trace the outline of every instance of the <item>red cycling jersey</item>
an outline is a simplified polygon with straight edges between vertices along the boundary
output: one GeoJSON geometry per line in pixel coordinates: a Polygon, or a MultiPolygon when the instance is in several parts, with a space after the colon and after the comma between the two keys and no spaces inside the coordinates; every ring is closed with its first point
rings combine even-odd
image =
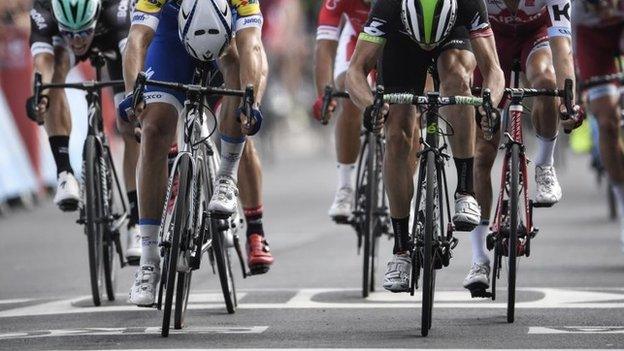
{"type": "Polygon", "coordinates": [[[364,24],[366,23],[370,9],[370,4],[362,0],[324,0],[318,17],[317,40],[333,40],[338,41],[340,36],[339,32],[339,28],[343,14],[353,27],[356,33],[360,33],[364,24]]]}
{"type": "Polygon", "coordinates": [[[561,36],[565,36],[570,37],[570,0],[485,0],[491,24],[495,33],[500,32],[509,33],[523,33],[536,30],[542,27],[546,27],[548,32],[548,37],[561,36]],[[508,4],[518,6],[514,11],[508,4]]]}

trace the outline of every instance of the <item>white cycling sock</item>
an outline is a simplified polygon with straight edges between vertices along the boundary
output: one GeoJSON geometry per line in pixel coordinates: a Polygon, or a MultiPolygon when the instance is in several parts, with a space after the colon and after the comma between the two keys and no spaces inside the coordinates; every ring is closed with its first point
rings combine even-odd
{"type": "Polygon", "coordinates": [[[141,244],[142,250],[140,260],[140,265],[150,264],[159,266],[160,262],[160,256],[158,246],[158,233],[160,225],[159,220],[139,219],[139,230],[141,237],[141,244]]]}
{"type": "Polygon", "coordinates": [[[546,138],[537,135],[538,149],[534,162],[536,166],[552,166],[554,163],[554,154],[557,137],[557,135],[550,139],[546,138]]]}
{"type": "Polygon", "coordinates": [[[237,181],[238,168],[245,143],[245,137],[236,138],[228,137],[222,134],[221,137],[221,164],[218,172],[218,176],[225,176],[237,181]]]}
{"type": "Polygon", "coordinates": [[[487,253],[486,248],[485,240],[489,230],[489,220],[482,220],[480,224],[474,229],[469,233],[471,243],[472,251],[472,263],[476,263],[481,264],[489,263],[489,258],[487,253]]]}
{"type": "Polygon", "coordinates": [[[337,163],[338,179],[338,189],[347,187],[353,189],[354,187],[353,183],[354,181],[355,163],[349,164],[337,163]]]}

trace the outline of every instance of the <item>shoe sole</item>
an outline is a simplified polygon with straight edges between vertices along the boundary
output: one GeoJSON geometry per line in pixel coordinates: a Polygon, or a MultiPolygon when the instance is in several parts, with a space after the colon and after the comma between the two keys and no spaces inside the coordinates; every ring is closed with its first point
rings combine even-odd
{"type": "Polygon", "coordinates": [[[212,218],[217,219],[227,219],[231,217],[233,213],[230,213],[218,211],[209,211],[210,214],[212,218]]]}
{"type": "Polygon", "coordinates": [[[340,224],[351,224],[350,216],[330,216],[330,217],[335,223],[340,224]]]}
{"type": "Polygon", "coordinates": [[[133,266],[139,266],[140,260],[140,256],[127,256],[126,259],[128,265],[133,266]]]}
{"type": "Polygon", "coordinates": [[[538,208],[549,208],[554,206],[558,201],[556,202],[533,202],[533,207],[538,208]]]}
{"type": "Polygon", "coordinates": [[[258,275],[267,273],[270,269],[270,265],[253,265],[255,266],[250,266],[250,275],[258,275]]]}
{"type": "Polygon", "coordinates": [[[478,225],[478,223],[472,223],[459,220],[457,221],[453,220],[453,223],[455,231],[464,232],[469,232],[475,229],[478,225]]]}
{"type": "Polygon", "coordinates": [[[393,289],[385,287],[384,288],[384,289],[390,292],[394,293],[409,292],[409,288],[403,289],[393,289]]]}
{"type": "Polygon", "coordinates": [[[488,284],[481,282],[473,282],[463,287],[472,292],[473,293],[483,292],[489,288],[489,284],[488,284]]]}
{"type": "Polygon", "coordinates": [[[57,203],[57,206],[64,212],[73,212],[77,210],[79,206],[79,200],[71,199],[67,199],[61,201],[57,203]]]}

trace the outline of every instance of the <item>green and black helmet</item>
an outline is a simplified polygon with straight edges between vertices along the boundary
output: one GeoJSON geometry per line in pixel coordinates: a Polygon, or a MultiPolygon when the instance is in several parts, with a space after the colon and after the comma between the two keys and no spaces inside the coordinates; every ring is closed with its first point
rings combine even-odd
{"type": "Polygon", "coordinates": [[[454,26],[457,13],[457,0],[402,0],[401,16],[403,24],[412,38],[422,47],[427,49],[431,49],[437,46],[447,37],[454,26]]]}
{"type": "Polygon", "coordinates": [[[100,11],[101,5],[100,0],[52,0],[52,6],[54,15],[60,28],[69,31],[80,31],[85,29],[94,27],[97,21],[100,11]]]}

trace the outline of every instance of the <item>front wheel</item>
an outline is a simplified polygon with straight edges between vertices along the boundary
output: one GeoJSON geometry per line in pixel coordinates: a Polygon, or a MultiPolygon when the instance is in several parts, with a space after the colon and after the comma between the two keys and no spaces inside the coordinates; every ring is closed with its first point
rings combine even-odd
{"type": "Polygon", "coordinates": [[[514,323],[515,303],[515,293],[516,281],[517,259],[518,231],[519,217],[519,208],[520,196],[519,192],[520,186],[520,145],[514,144],[511,148],[511,170],[509,192],[510,190],[510,208],[509,212],[510,218],[509,222],[510,224],[508,242],[508,294],[507,317],[508,323],[514,323]]]}
{"type": "Polygon", "coordinates": [[[91,289],[93,302],[96,307],[101,305],[103,289],[104,264],[103,249],[103,238],[105,227],[103,220],[103,213],[102,176],[101,162],[102,156],[95,136],[87,136],[84,147],[84,185],[85,201],[84,205],[85,219],[85,230],[88,242],[88,248],[90,279],[91,289]]]}
{"type": "Polygon", "coordinates": [[[434,257],[435,257],[435,251],[434,243],[437,239],[436,220],[435,211],[437,210],[436,203],[436,190],[435,186],[436,178],[435,155],[431,152],[428,152],[426,158],[426,192],[424,233],[423,258],[422,305],[422,317],[421,336],[427,336],[431,326],[433,305],[434,301],[435,281],[436,277],[434,257]]]}
{"type": "Polygon", "coordinates": [[[162,279],[166,279],[164,295],[164,303],[162,327],[161,333],[163,337],[168,337],[169,333],[173,300],[178,272],[177,269],[178,260],[181,250],[180,251],[181,238],[186,235],[189,228],[189,209],[191,173],[190,168],[190,159],[186,157],[179,158],[178,168],[171,173],[177,174],[179,180],[178,193],[176,197],[173,212],[173,227],[163,229],[167,231],[165,235],[166,241],[162,244],[168,248],[168,254],[164,255],[167,259],[165,262],[167,275],[162,279]]]}
{"type": "Polygon", "coordinates": [[[215,231],[213,237],[213,250],[217,267],[218,274],[226,306],[226,311],[232,315],[235,311],[237,306],[237,302],[233,276],[231,266],[227,241],[225,237],[228,233],[224,231],[215,231]]]}

